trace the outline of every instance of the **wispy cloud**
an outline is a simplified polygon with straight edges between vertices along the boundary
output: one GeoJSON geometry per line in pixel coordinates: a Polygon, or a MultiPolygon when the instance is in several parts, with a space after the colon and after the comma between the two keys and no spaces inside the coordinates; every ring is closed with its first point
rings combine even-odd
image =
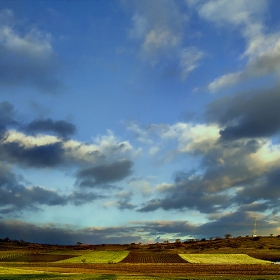
{"type": "Polygon", "coordinates": [[[178,2],[172,1],[157,1],[151,4],[150,2],[145,0],[146,1],[137,1],[132,7],[133,14],[132,19],[132,26],[129,32],[129,37],[139,43],[139,52],[141,57],[152,65],[157,65],[162,58],[168,63],[172,63],[175,61],[181,80],[184,81],[192,71],[198,67],[200,61],[204,56],[204,52],[191,44],[186,45],[185,31],[188,27],[188,22],[189,16],[181,10],[178,2]]]}
{"type": "Polygon", "coordinates": [[[244,52],[239,59],[245,60],[245,66],[243,70],[227,73],[213,80],[208,86],[209,92],[215,92],[228,87],[234,86],[247,81],[255,77],[260,77],[268,75],[279,75],[280,59],[279,61],[280,54],[279,50],[280,38],[279,32],[271,33],[267,33],[264,19],[269,7],[269,2],[265,0],[261,1],[257,1],[254,5],[247,1],[235,1],[218,0],[214,1],[188,1],[189,6],[196,9],[200,17],[206,20],[214,23],[220,28],[228,29],[230,33],[232,29],[237,29],[243,37],[247,45],[244,52]]]}

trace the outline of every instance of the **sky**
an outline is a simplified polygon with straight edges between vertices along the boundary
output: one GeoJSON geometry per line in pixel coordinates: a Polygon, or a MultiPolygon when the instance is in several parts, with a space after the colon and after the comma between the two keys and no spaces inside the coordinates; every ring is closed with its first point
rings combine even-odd
{"type": "Polygon", "coordinates": [[[30,242],[54,244],[110,244],[149,243],[167,240],[232,236],[253,235],[255,216],[258,235],[280,235],[279,217],[280,197],[280,5],[279,0],[134,0],[32,1],[2,0],[0,6],[0,238],[21,239],[30,242]]]}

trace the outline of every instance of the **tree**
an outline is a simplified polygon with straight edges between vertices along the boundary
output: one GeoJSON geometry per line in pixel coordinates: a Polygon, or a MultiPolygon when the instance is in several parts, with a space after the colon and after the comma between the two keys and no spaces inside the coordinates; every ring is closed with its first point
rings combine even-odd
{"type": "Polygon", "coordinates": [[[77,246],[81,246],[83,244],[81,242],[77,242],[76,244],[77,246]]]}
{"type": "Polygon", "coordinates": [[[225,234],[225,238],[230,238],[231,236],[231,234],[225,234]]]}

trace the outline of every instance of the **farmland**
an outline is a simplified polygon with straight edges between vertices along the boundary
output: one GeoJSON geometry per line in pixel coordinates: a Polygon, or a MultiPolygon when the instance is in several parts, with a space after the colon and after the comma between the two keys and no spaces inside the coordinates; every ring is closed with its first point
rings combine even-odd
{"type": "Polygon", "coordinates": [[[254,258],[251,257],[245,254],[179,254],[179,256],[190,263],[205,264],[271,264],[271,262],[254,258]]]}
{"type": "Polygon", "coordinates": [[[130,252],[130,254],[120,262],[125,263],[185,263],[186,261],[177,254],[176,253],[160,252],[134,252],[130,252]]]}
{"type": "Polygon", "coordinates": [[[129,251],[93,251],[95,252],[91,252],[83,254],[81,256],[69,258],[59,261],[59,263],[82,263],[80,262],[87,263],[117,263],[124,259],[129,253],[129,251]]]}
{"type": "Polygon", "coordinates": [[[25,246],[18,246],[12,243],[0,244],[0,279],[6,279],[10,280],[21,279],[67,279],[71,280],[86,279],[113,279],[117,280],[140,279],[144,280],[159,279],[163,280],[182,279],[226,279],[230,280],[245,279],[276,279],[280,279],[280,265],[273,264],[273,261],[279,260],[280,252],[280,238],[247,239],[225,240],[215,240],[207,242],[200,241],[182,244],[176,244],[126,245],[105,245],[79,246],[58,246],[34,244],[29,244],[25,246]]]}

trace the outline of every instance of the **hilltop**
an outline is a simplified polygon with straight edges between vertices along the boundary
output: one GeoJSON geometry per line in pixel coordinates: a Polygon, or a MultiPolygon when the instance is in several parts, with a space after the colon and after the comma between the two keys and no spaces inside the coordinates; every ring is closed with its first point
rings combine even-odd
{"type": "Polygon", "coordinates": [[[267,250],[280,252],[280,235],[277,236],[237,237],[221,238],[217,238],[210,240],[203,239],[199,240],[192,239],[182,242],[178,240],[175,242],[170,242],[166,241],[162,243],[146,244],[137,243],[125,244],[83,244],[79,242],[75,245],[56,245],[32,243],[21,240],[11,240],[8,238],[0,239],[0,250],[21,249],[21,248],[28,249],[35,249],[54,250],[58,249],[87,250],[145,250],[160,251],[164,250],[187,251],[195,253],[203,251],[206,253],[216,252],[218,250],[219,252],[244,253],[262,250],[261,251],[267,250]]]}

